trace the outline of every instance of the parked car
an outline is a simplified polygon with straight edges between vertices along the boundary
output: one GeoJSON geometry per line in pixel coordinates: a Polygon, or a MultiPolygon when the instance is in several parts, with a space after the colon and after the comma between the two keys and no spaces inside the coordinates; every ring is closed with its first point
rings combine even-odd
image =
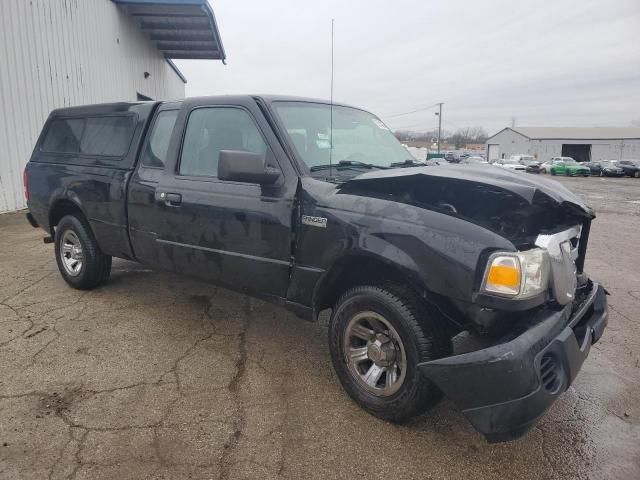
{"type": "Polygon", "coordinates": [[[640,178],[640,160],[620,160],[618,163],[619,166],[623,171],[625,175],[636,178],[640,178]]]}
{"type": "Polygon", "coordinates": [[[602,160],[604,161],[598,161],[586,163],[585,166],[589,167],[591,174],[603,177],[621,177],[625,175],[624,170],[616,165],[616,164],[610,161],[602,160]]]}
{"type": "Polygon", "coordinates": [[[520,163],[526,167],[526,172],[531,173],[540,173],[541,171],[541,163],[535,160],[526,159],[522,159],[521,158],[520,163]]]}
{"type": "Polygon", "coordinates": [[[332,310],[328,330],[329,351],[338,377],[347,393],[367,411],[385,420],[400,421],[425,411],[445,395],[458,405],[473,425],[492,442],[521,437],[572,382],[594,343],[600,339],[608,320],[605,289],[583,271],[593,211],[580,198],[561,185],[491,168],[447,165],[394,168],[390,165],[413,160],[382,121],[364,110],[325,101],[276,96],[241,96],[188,98],[181,101],[107,104],[59,109],[50,113],[24,172],[29,223],[46,231],[46,243],[54,241],[57,266],[65,282],[77,289],[94,289],[109,279],[112,256],[137,261],[150,267],[189,275],[281,305],[305,319],[316,320],[320,311],[332,310]],[[476,348],[459,355],[454,351],[452,339],[463,332],[478,339],[476,348]],[[332,148],[326,144],[327,131],[341,140],[332,148]]]}
{"type": "Polygon", "coordinates": [[[457,156],[454,152],[446,152],[444,155],[445,160],[451,163],[457,163],[459,162],[459,158],[457,156]]]}
{"type": "Polygon", "coordinates": [[[523,161],[536,161],[536,160],[535,156],[531,155],[520,154],[518,155],[511,155],[509,158],[518,162],[524,164],[523,161]]]}
{"type": "Polygon", "coordinates": [[[551,167],[555,164],[560,163],[566,161],[571,162],[575,162],[574,158],[568,157],[553,157],[548,161],[543,163],[540,168],[540,173],[550,173],[551,167]]]}
{"type": "Polygon", "coordinates": [[[540,173],[540,164],[533,155],[511,155],[510,160],[514,160],[520,164],[525,166],[527,172],[532,173],[540,173]]]}
{"type": "Polygon", "coordinates": [[[579,163],[574,160],[566,160],[553,163],[549,170],[552,176],[553,175],[580,176],[590,176],[591,172],[590,168],[588,166],[579,163]]]}
{"type": "Polygon", "coordinates": [[[520,171],[526,171],[526,167],[517,161],[509,159],[500,159],[493,163],[495,166],[509,170],[520,171]]]}

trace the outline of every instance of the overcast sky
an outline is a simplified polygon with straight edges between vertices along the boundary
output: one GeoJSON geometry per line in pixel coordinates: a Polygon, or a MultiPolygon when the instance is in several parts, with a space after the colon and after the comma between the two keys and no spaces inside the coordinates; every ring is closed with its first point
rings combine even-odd
{"type": "Polygon", "coordinates": [[[595,126],[627,126],[640,119],[640,0],[337,0],[313,1],[261,0],[209,0],[214,10],[228,57],[226,66],[217,61],[177,61],[188,80],[187,96],[238,93],[275,93],[330,98],[330,40],[331,18],[335,18],[335,100],[371,109],[394,129],[428,130],[437,125],[436,108],[400,117],[394,115],[444,102],[443,127],[450,131],[462,126],[483,125],[491,134],[516,120],[516,125],[595,126]]]}

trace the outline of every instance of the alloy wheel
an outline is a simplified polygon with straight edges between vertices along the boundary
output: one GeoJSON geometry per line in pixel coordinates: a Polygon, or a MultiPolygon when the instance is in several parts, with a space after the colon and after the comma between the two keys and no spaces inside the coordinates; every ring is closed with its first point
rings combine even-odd
{"type": "Polygon", "coordinates": [[[84,255],[81,243],[76,233],[72,230],[67,230],[63,235],[60,247],[60,256],[66,272],[72,276],[77,276],[81,272],[84,260],[84,255]]]}
{"type": "Polygon", "coordinates": [[[349,371],[358,384],[367,391],[377,396],[386,397],[394,394],[401,388],[406,376],[407,357],[403,343],[397,331],[385,317],[375,312],[367,311],[354,315],[348,323],[344,336],[344,357],[349,371]]]}

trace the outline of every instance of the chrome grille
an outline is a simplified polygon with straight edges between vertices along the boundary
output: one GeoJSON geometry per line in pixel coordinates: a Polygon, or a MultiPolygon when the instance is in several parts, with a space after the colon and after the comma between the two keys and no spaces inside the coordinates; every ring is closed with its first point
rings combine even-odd
{"type": "Polygon", "coordinates": [[[539,247],[547,250],[549,256],[551,268],[551,287],[555,299],[559,304],[564,305],[572,301],[575,297],[575,293],[577,285],[577,272],[576,261],[578,257],[581,226],[576,226],[567,230],[550,235],[539,235],[536,240],[535,244],[539,247]]]}

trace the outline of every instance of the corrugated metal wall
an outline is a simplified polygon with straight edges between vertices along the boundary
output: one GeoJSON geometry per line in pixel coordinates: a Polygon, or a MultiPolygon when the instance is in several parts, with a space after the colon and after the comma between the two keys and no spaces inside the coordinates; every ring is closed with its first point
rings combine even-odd
{"type": "Polygon", "coordinates": [[[109,0],[0,0],[0,212],[24,208],[26,204],[23,193],[22,172],[46,117],[52,109],[65,106],[115,101],[136,100],[137,92],[153,98],[184,98],[184,84],[158,51],[143,35],[134,21],[109,0]],[[150,72],[150,78],[144,79],[144,72],[150,72]]]}

